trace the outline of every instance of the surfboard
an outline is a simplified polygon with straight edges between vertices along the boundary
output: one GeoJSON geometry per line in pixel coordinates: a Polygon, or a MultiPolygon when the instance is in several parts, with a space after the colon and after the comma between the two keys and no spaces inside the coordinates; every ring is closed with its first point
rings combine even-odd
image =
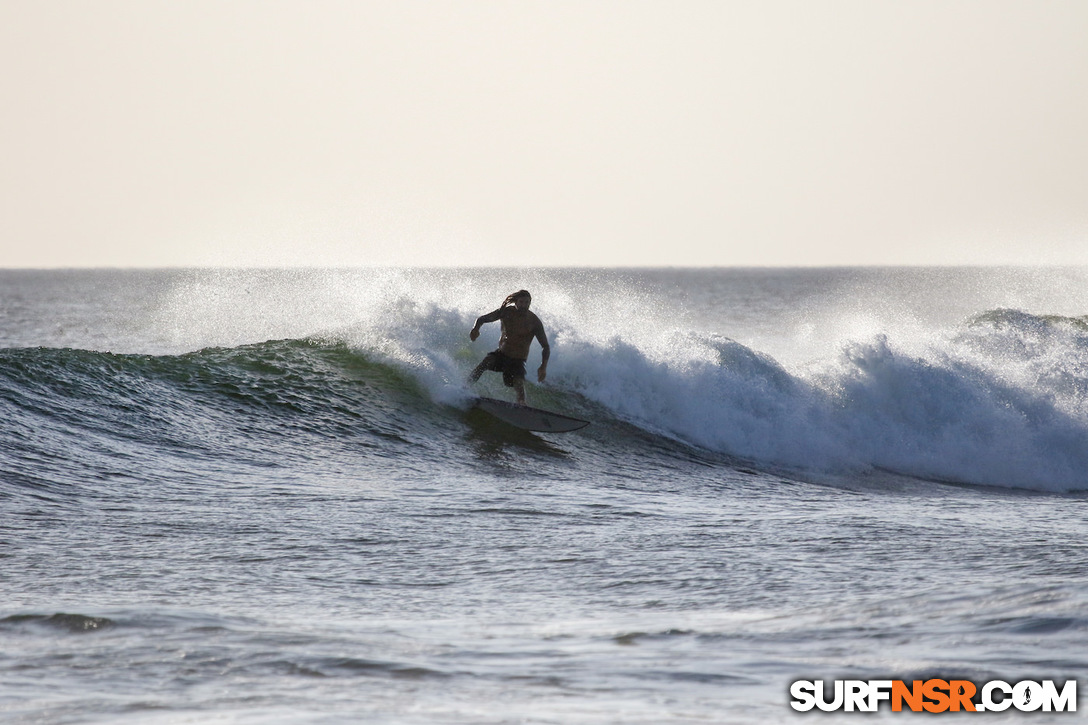
{"type": "Polygon", "coordinates": [[[475,400],[475,406],[481,409],[504,422],[524,430],[539,432],[567,432],[577,430],[589,425],[589,421],[583,420],[541,409],[519,405],[491,398],[482,397],[475,400]]]}

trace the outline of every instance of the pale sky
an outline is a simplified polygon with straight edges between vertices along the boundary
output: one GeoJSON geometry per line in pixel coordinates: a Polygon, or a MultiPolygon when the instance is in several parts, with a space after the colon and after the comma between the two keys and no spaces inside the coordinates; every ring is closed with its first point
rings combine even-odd
{"type": "Polygon", "coordinates": [[[184,0],[0,0],[0,267],[235,265],[659,266],[1033,263],[1088,264],[1088,3],[1083,0],[638,1],[184,0]]]}

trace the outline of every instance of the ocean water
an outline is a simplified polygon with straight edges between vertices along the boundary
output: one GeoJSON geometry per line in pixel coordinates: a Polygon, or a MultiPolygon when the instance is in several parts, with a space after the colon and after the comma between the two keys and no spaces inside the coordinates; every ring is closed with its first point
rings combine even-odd
{"type": "MultiPolygon", "coordinates": [[[[389,270],[0,271],[0,721],[7,723],[765,723],[805,721],[790,708],[789,684],[796,679],[1070,679],[1088,676],[1088,269],[566,270],[389,270]],[[554,351],[546,384],[529,384],[529,403],[590,419],[583,431],[560,435],[518,432],[470,407],[473,394],[512,397],[493,373],[469,389],[464,376],[498,340],[497,324],[470,343],[471,322],[518,288],[530,288],[554,351]]],[[[817,717],[823,723],[874,717],[845,713],[817,717]]],[[[1015,711],[986,716],[990,723],[1024,719],[1015,711]]],[[[913,717],[884,711],[880,721],[913,717]]]]}

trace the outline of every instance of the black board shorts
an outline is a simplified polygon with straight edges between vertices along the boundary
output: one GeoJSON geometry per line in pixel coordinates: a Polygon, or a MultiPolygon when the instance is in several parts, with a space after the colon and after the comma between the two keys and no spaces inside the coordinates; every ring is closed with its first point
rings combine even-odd
{"type": "Polygon", "coordinates": [[[486,356],[479,366],[483,369],[503,373],[504,386],[513,387],[515,378],[525,379],[526,375],[525,360],[521,360],[510,357],[497,349],[486,356]]]}

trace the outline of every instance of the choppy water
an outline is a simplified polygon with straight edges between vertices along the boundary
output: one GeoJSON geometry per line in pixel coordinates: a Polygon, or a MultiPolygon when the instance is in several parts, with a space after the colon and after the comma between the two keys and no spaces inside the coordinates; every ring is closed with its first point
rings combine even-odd
{"type": "Polygon", "coordinates": [[[1088,506],[1088,274],[1083,270],[825,270],[5,271],[0,278],[0,715],[9,722],[748,723],[794,721],[787,688],[793,679],[951,676],[970,679],[1083,678],[1088,674],[1088,506]],[[593,420],[591,427],[564,436],[510,430],[468,404],[474,392],[509,397],[494,374],[470,391],[463,376],[497,342],[496,324],[470,344],[471,321],[522,286],[530,289],[554,346],[547,385],[530,385],[530,402],[593,420]]]}

